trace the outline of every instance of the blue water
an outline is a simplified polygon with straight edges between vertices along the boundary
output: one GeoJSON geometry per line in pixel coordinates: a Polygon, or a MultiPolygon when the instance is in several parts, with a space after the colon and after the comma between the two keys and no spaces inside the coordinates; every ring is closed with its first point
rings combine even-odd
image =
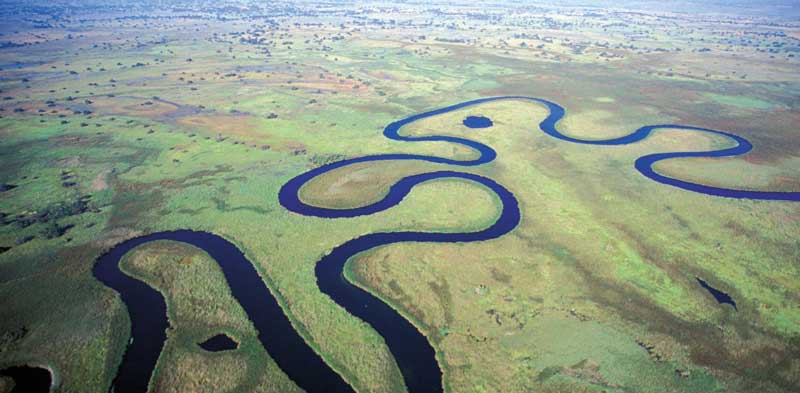
{"type": "Polygon", "coordinates": [[[466,127],[475,129],[478,128],[487,128],[492,126],[493,124],[492,120],[486,117],[480,116],[467,116],[463,121],[463,123],[466,127]]]}
{"type": "Polygon", "coordinates": [[[15,70],[39,66],[44,63],[32,62],[15,62],[13,63],[8,63],[0,64],[0,71],[15,70]]]}
{"type": "Polygon", "coordinates": [[[715,288],[710,285],[705,281],[696,276],[698,283],[712,295],[719,304],[730,304],[734,309],[738,311],[738,309],[735,302],[730,295],[715,288]]]}
{"type": "Polygon", "coordinates": [[[556,128],[566,111],[557,104],[540,98],[517,96],[505,96],[478,99],[414,115],[390,124],[384,129],[384,136],[393,140],[408,142],[442,141],[463,145],[478,152],[480,157],[470,160],[458,160],[440,157],[408,154],[385,154],[354,158],[328,164],[311,170],[288,181],[279,192],[279,201],[286,209],[302,215],[328,218],[354,217],[373,214],[397,205],[415,185],[425,181],[442,178],[460,178],[482,184],[497,194],[503,205],[502,213],[495,224],[485,230],[470,233],[393,232],[369,234],[349,241],[335,248],[316,264],[316,273],[319,289],[350,313],[367,322],[384,337],[401,370],[410,391],[441,391],[441,370],[435,358],[435,352],[422,333],[398,313],[378,299],[344,279],[342,273],[346,261],[357,253],[382,245],[400,242],[466,242],[486,240],[498,237],[514,229],[520,218],[518,203],[512,193],[491,179],[472,174],[452,171],[444,171],[415,175],[399,180],[382,200],[369,205],[351,209],[333,209],[305,204],[299,198],[299,189],[313,178],[339,168],[358,163],[391,160],[417,160],[466,167],[476,166],[493,161],[497,153],[489,146],[467,139],[448,136],[402,136],[399,132],[404,125],[426,118],[488,102],[500,100],[526,100],[542,104],[549,109],[549,114],[539,125],[539,129],[548,135],[567,142],[603,146],[632,144],[645,139],[655,130],[665,128],[710,133],[727,137],[738,143],[735,147],[713,151],[661,153],[643,156],[635,161],[634,167],[645,176],[660,183],[696,192],[720,197],[800,201],[800,192],[777,192],[724,189],[685,181],[658,174],[652,168],[653,164],[664,159],[687,157],[717,157],[734,156],[746,153],[753,147],[746,139],[732,134],[704,128],[669,124],[645,126],[623,137],[604,140],[583,140],[564,135],[556,128]]]}
{"type": "MultiPolygon", "coordinates": [[[[603,140],[583,140],[562,134],[556,126],[566,113],[561,106],[540,98],[517,96],[504,96],[473,100],[411,116],[388,125],[382,134],[389,139],[406,142],[442,141],[466,146],[479,154],[477,158],[466,160],[411,154],[383,154],[348,159],[318,167],[290,179],[279,191],[278,198],[283,207],[297,214],[325,218],[346,218],[373,214],[390,208],[401,202],[417,184],[435,179],[456,178],[481,184],[496,194],[503,206],[496,222],[483,230],[465,233],[405,232],[384,232],[367,234],[348,241],[334,249],[317,262],[315,272],[319,289],[350,313],[368,323],[382,336],[395,359],[410,392],[442,392],[442,373],[433,347],[417,328],[391,307],[369,293],[347,281],[343,275],[344,265],[355,254],[383,245],[402,242],[469,242],[493,239],[512,231],[521,220],[518,201],[508,189],[489,178],[474,174],[447,170],[407,176],[395,183],[383,199],[369,205],[351,209],[333,209],[305,204],[297,196],[301,187],[314,178],[336,169],[357,163],[396,160],[417,160],[471,168],[494,161],[497,154],[491,147],[468,139],[449,136],[402,136],[399,132],[403,126],[421,119],[492,101],[513,99],[532,101],[548,107],[549,115],[538,125],[541,132],[565,142],[601,146],[624,145],[638,142],[650,136],[654,130],[666,128],[720,135],[737,142],[735,147],[710,151],[661,153],[642,156],[634,162],[634,169],[656,182],[694,192],[718,197],[772,200],[800,201],[800,192],[755,191],[712,187],[658,174],[651,168],[656,162],[672,158],[737,156],[749,152],[753,147],[746,139],[724,132],[698,127],[668,124],[645,126],[625,136],[603,140]]],[[[114,383],[117,392],[144,392],[163,345],[168,325],[163,297],[147,285],[122,273],[118,268],[119,259],[130,250],[149,241],[165,239],[185,242],[204,249],[219,263],[234,296],[243,307],[259,332],[259,339],[270,355],[293,381],[308,392],[335,392],[352,390],[298,335],[257,272],[237,248],[222,238],[208,233],[182,230],[152,234],[121,243],[98,260],[94,272],[103,283],[119,292],[131,315],[133,343],[129,346],[114,383]]],[[[718,299],[715,290],[697,280],[718,299]]]]}
{"type": "Polygon", "coordinates": [[[729,148],[709,151],[675,152],[661,153],[642,156],[635,161],[634,166],[640,173],[654,181],[693,192],[714,196],[731,198],[769,200],[800,201],[800,192],[787,192],[757,191],[723,188],[704,185],[662,175],[655,172],[652,167],[656,162],[673,158],[680,158],[703,157],[709,158],[738,156],[746,153],[753,149],[751,143],[742,137],[733,134],[706,128],[671,124],[653,125],[644,126],[625,136],[604,140],[587,140],[570,137],[563,134],[557,130],[557,123],[565,116],[565,110],[557,104],[540,98],[522,97],[497,97],[494,99],[510,99],[514,98],[534,101],[543,104],[549,109],[550,113],[539,125],[540,129],[547,134],[561,140],[574,143],[596,145],[623,145],[635,143],[645,139],[654,131],[660,129],[674,129],[695,132],[702,132],[722,136],[736,142],[736,146],[729,148]]]}
{"type": "Polygon", "coordinates": [[[127,347],[116,376],[109,390],[119,393],[146,392],[150,378],[166,339],[166,331],[169,326],[166,314],[166,304],[162,295],[145,283],[127,275],[119,269],[119,261],[129,251],[143,244],[158,240],[169,240],[181,242],[203,249],[218,263],[234,297],[245,311],[258,333],[258,340],[283,371],[299,386],[308,392],[352,392],[352,388],[313,351],[296,331],[261,277],[250,262],[237,247],[228,241],[214,234],[187,230],[179,230],[171,232],[160,232],[128,240],[119,244],[99,258],[93,269],[94,275],[105,285],[117,291],[126,305],[131,321],[131,341],[127,347]]]}
{"type": "Polygon", "coordinates": [[[239,344],[228,336],[224,334],[219,334],[210,338],[203,342],[198,344],[201,348],[207,351],[214,352],[233,350],[237,349],[239,344]]]}

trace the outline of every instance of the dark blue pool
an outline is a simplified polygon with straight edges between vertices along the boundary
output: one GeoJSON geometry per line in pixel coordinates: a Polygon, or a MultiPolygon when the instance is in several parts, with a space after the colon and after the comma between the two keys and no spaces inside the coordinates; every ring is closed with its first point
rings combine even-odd
{"type": "Polygon", "coordinates": [[[239,344],[231,338],[225,334],[218,334],[208,339],[203,342],[198,344],[201,348],[207,351],[214,352],[233,350],[237,349],[239,344]]]}
{"type": "Polygon", "coordinates": [[[467,116],[463,121],[463,123],[466,127],[475,129],[486,128],[493,126],[492,120],[487,117],[481,116],[467,116]]]}
{"type": "Polygon", "coordinates": [[[731,296],[724,292],[713,287],[704,280],[696,276],[696,279],[700,286],[707,290],[715,299],[719,304],[730,304],[734,309],[738,311],[737,305],[731,296]]]}

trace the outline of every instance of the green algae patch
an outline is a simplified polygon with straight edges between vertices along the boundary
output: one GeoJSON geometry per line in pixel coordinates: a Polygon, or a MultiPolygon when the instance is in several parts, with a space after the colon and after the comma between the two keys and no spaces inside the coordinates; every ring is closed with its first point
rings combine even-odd
{"type": "Polygon", "coordinates": [[[704,96],[721,105],[733,106],[739,108],[762,110],[767,110],[772,108],[776,105],[770,102],[746,96],[734,96],[710,93],[706,93],[704,96]]]}
{"type": "Polygon", "coordinates": [[[618,264],[615,274],[619,279],[630,283],[659,305],[677,315],[687,316],[699,314],[699,307],[693,302],[684,289],[677,283],[672,280],[666,272],[645,260],[637,252],[624,242],[618,242],[617,246],[621,254],[617,259],[618,264]]]}
{"type": "Polygon", "coordinates": [[[618,392],[662,392],[666,391],[695,392],[720,392],[725,390],[714,378],[701,368],[686,366],[671,360],[655,359],[633,338],[609,325],[596,321],[587,321],[548,313],[535,318],[520,333],[500,338],[500,344],[505,348],[535,348],[534,354],[517,354],[517,358],[526,358],[530,369],[526,370],[530,377],[546,389],[548,385],[569,385],[573,392],[586,388],[599,388],[603,391],[618,392]]]}

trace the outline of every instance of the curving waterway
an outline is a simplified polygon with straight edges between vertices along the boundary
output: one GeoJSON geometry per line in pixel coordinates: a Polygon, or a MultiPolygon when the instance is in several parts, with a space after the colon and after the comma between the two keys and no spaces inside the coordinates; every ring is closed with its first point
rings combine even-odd
{"type": "MultiPolygon", "coordinates": [[[[565,116],[565,110],[557,104],[540,98],[521,96],[501,96],[474,100],[411,116],[387,125],[383,134],[389,139],[407,142],[441,141],[463,145],[479,153],[479,157],[469,160],[410,154],[384,154],[347,159],[315,168],[288,181],[279,192],[278,198],[283,208],[301,215],[328,218],[344,218],[368,215],[388,209],[398,204],[420,183],[437,179],[452,178],[475,182],[494,192],[502,203],[502,211],[494,224],[482,230],[462,233],[408,232],[383,232],[369,234],[347,241],[317,261],[315,272],[319,289],[351,314],[370,324],[384,339],[399,367],[410,392],[442,392],[442,374],[434,349],[424,335],[399,312],[368,292],[348,282],[343,275],[345,264],[352,256],[379,246],[402,242],[473,242],[497,238],[513,230],[520,222],[520,212],[517,200],[509,190],[492,179],[475,174],[455,171],[439,171],[408,176],[395,183],[384,198],[369,205],[351,209],[333,209],[305,204],[299,197],[300,188],[314,178],[336,169],[358,163],[394,160],[416,160],[465,167],[473,167],[493,161],[497,154],[491,147],[468,139],[449,136],[405,136],[400,134],[401,127],[415,121],[488,102],[502,100],[522,100],[536,102],[548,108],[549,114],[539,125],[540,131],[565,142],[593,145],[623,145],[639,142],[659,129],[673,129],[724,136],[737,144],[733,147],[718,150],[662,153],[642,156],[634,162],[635,169],[656,182],[694,192],[720,197],[771,200],[800,201],[800,192],[755,191],[714,187],[686,181],[657,173],[652,167],[656,162],[672,158],[737,156],[749,152],[753,147],[746,139],[730,133],[704,128],[670,124],[646,126],[622,137],[602,140],[578,139],[559,132],[556,125],[565,116]]],[[[166,338],[167,319],[165,302],[161,294],[146,284],[119,271],[119,261],[129,250],[153,240],[172,240],[191,244],[208,252],[220,265],[231,291],[257,329],[260,342],[283,371],[299,386],[309,392],[353,391],[351,387],[314,352],[296,331],[254,267],[232,243],[214,234],[184,230],[152,234],[122,242],[99,258],[93,272],[101,282],[119,292],[128,309],[132,325],[130,342],[111,388],[116,392],[145,392],[166,338]]],[[[487,118],[478,125],[491,127],[491,120],[487,118]]]]}
{"type": "Polygon", "coordinates": [[[151,377],[166,340],[166,330],[169,326],[166,313],[166,303],[162,294],[145,283],[122,272],[119,267],[119,263],[124,255],[136,247],[156,240],[168,240],[186,243],[204,250],[214,259],[221,269],[233,296],[242,307],[258,332],[259,341],[282,370],[299,386],[309,392],[329,392],[352,391],[348,384],[325,363],[305,342],[295,329],[255,268],[236,246],[222,237],[210,233],[187,230],[179,230],[151,234],[124,241],[99,258],[92,272],[102,283],[118,292],[127,307],[131,322],[131,338],[110,390],[116,393],[146,392],[151,377]]]}

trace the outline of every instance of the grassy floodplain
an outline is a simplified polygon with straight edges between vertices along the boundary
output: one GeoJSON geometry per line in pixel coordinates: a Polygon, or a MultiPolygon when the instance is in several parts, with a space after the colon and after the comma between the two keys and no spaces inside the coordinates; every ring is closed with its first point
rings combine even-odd
{"type": "MultiPolygon", "coordinates": [[[[574,2],[474,5],[470,3],[256,2],[50,2],[6,1],[0,7],[0,368],[27,363],[51,368],[59,392],[101,392],[110,385],[128,340],[130,320],[118,295],[92,277],[94,259],[115,244],[141,234],[184,228],[213,232],[235,243],[255,265],[304,339],[359,392],[405,392],[402,376],[380,335],[317,290],[313,264],[337,245],[360,235],[383,231],[472,231],[491,225],[501,210],[496,196],[474,183],[452,180],[431,181],[416,187],[399,206],[370,216],[332,220],[291,214],[278,204],[277,191],[290,178],[329,162],[372,154],[403,153],[470,159],[476,152],[443,142],[403,143],[382,137],[383,127],[401,118],[475,98],[503,95],[541,96],[568,109],[560,128],[572,136],[600,139],[624,135],[644,125],[674,123],[718,129],[746,137],[756,147],[749,155],[734,158],[670,160],[656,165],[658,172],[708,185],[756,190],[800,191],[800,57],[800,14],[779,4],[718,4],[688,1],[666,10],[651,1],[587,5],[574,2]]],[[[666,129],[637,144],[615,147],[575,145],[550,138],[537,129],[547,109],[529,102],[511,100],[493,102],[421,120],[401,129],[403,135],[453,135],[486,143],[499,153],[491,164],[461,169],[494,179],[515,193],[523,212],[520,226],[500,239],[468,244],[399,243],[362,253],[349,262],[346,277],[387,302],[414,323],[434,345],[448,392],[791,392],[800,389],[800,204],[715,198],[654,183],[633,170],[633,161],[645,154],[722,148],[730,141],[701,134],[666,129]],[[732,296],[738,309],[719,303],[696,282],[696,276],[732,296]],[[491,117],[494,127],[468,130],[461,122],[469,114],[491,117]]],[[[219,270],[204,252],[178,243],[162,242],[143,246],[126,257],[121,268],[165,294],[172,329],[151,382],[151,391],[299,391],[259,344],[249,321],[231,296],[219,270]],[[241,343],[237,351],[209,354],[195,345],[222,331],[241,343]]],[[[380,200],[401,177],[454,167],[422,162],[390,161],[344,167],[313,180],[300,191],[302,201],[325,207],[352,208],[380,200]]],[[[12,381],[0,377],[0,392],[10,391],[12,381]]]]}

